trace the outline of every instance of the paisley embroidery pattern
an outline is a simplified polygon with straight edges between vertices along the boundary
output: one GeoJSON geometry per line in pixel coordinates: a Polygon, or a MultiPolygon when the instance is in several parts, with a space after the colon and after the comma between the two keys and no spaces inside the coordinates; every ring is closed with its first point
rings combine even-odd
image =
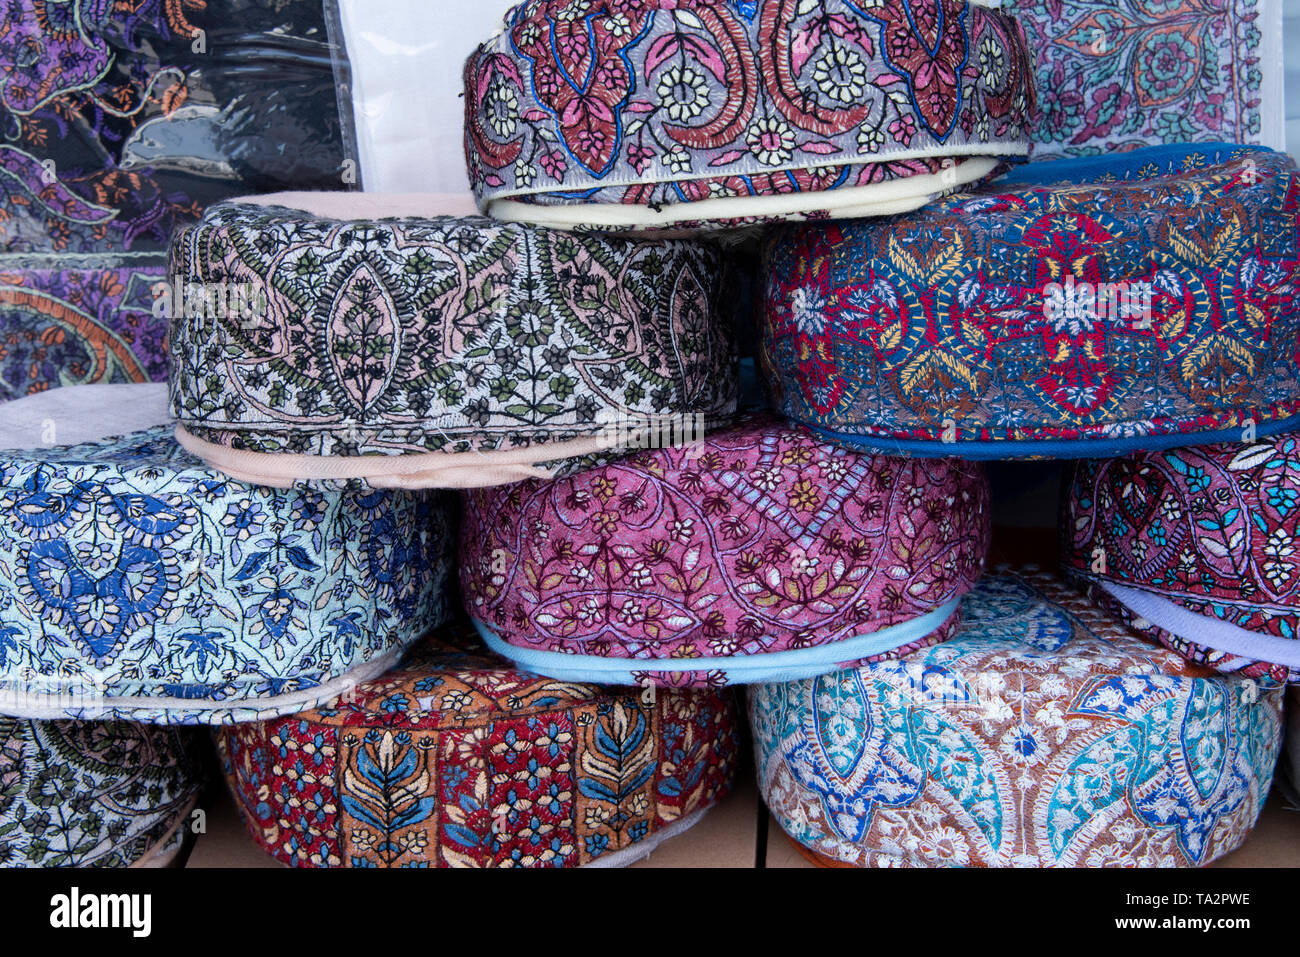
{"type": "Polygon", "coordinates": [[[219,199],[254,191],[343,188],[340,170],[345,157],[332,61],[341,55],[329,42],[320,0],[285,0],[268,5],[236,0],[6,0],[0,6],[0,118],[4,133],[0,151],[0,253],[75,253],[163,250],[174,228],[193,221],[204,206],[219,199]]]}
{"type": "MultiPolygon", "coordinates": [[[[715,685],[726,679],[714,670],[669,673],[655,663],[696,658],[757,659],[764,654],[829,645],[934,613],[969,589],[982,570],[988,543],[988,486],[980,467],[951,460],[928,462],[858,455],[808,438],[771,418],[761,417],[688,446],[645,452],[556,482],[533,481],[466,493],[460,555],[461,585],[469,612],[515,648],[636,661],[645,683],[715,685]]],[[[953,622],[881,656],[897,657],[948,637],[953,622]]]]}
{"type": "Polygon", "coordinates": [[[778,408],[794,419],[857,447],[928,454],[985,457],[1043,454],[1094,455],[1161,437],[1168,444],[1239,427],[1248,418],[1263,432],[1279,430],[1300,411],[1295,293],[1300,266],[1296,167],[1284,154],[1262,152],[1207,169],[1132,183],[1014,188],[946,199],[909,218],[788,229],[769,243],[766,260],[769,273],[761,361],[778,408]]]}
{"type": "Polygon", "coordinates": [[[330,706],[269,722],[228,727],[216,737],[226,773],[254,840],[278,860],[297,867],[563,867],[586,864],[654,843],[661,832],[725,797],[734,782],[739,745],[737,708],[729,693],[670,690],[647,700],[640,691],[554,681],[505,667],[483,652],[468,630],[451,629],[420,645],[401,668],[358,686],[353,694],[330,706]]]}
{"type": "MultiPolygon", "coordinates": [[[[1236,625],[1250,632],[1300,640],[1300,565],[1293,546],[1300,533],[1300,437],[1292,433],[1247,443],[1213,445],[1078,463],[1072,473],[1062,524],[1063,562],[1084,582],[1108,581],[1149,590],[1191,611],[1236,625]]],[[[1209,649],[1150,624],[1142,628],[1122,606],[1100,593],[1098,598],[1135,626],[1193,661],[1221,670],[1274,681],[1300,680],[1297,670],[1209,649]]]]}
{"type": "Polygon", "coordinates": [[[1007,9],[1025,28],[1039,97],[1040,118],[1033,130],[1033,156],[1104,155],[1154,144],[1218,141],[1257,143],[1261,141],[1263,68],[1272,66],[1261,62],[1262,31],[1281,26],[1265,23],[1263,0],[1168,0],[1156,3],[1139,0],[1012,0],[1007,9]]]}
{"type": "Polygon", "coordinates": [[[126,867],[167,851],[178,828],[186,823],[204,780],[193,732],[128,723],[67,722],[33,722],[0,717],[0,867],[126,867]]]}
{"type": "Polygon", "coordinates": [[[167,320],[153,316],[153,286],[165,280],[166,268],[163,256],[120,256],[76,257],[7,257],[0,260],[0,402],[56,387],[96,383],[165,381],[167,320]]]}
{"type": "Polygon", "coordinates": [[[1280,748],[1281,690],[1210,672],[1146,642],[1048,575],[1002,575],[981,580],[965,602],[958,636],[909,657],[810,680],[751,688],[749,709],[763,797],[784,830],[803,846],[834,861],[857,866],[1185,866],[1206,864],[1241,845],[1263,808],[1280,748]],[[1024,639],[1025,617],[1034,623],[1024,639]]]}
{"type": "Polygon", "coordinates": [[[452,537],[446,499],[426,493],[286,490],[247,486],[225,480],[182,451],[166,426],[115,439],[41,452],[7,453],[0,461],[0,690],[6,711],[37,716],[53,708],[74,717],[118,716],[164,723],[201,723],[277,712],[276,696],[295,694],[397,655],[444,616],[452,537]],[[110,707],[104,699],[131,699],[110,707]],[[155,706],[151,698],[174,699],[155,706]]]}
{"type": "Polygon", "coordinates": [[[946,158],[1023,155],[1033,94],[1023,36],[1014,21],[999,12],[960,0],[888,0],[882,4],[835,0],[811,5],[792,0],[746,2],[631,0],[529,0],[510,11],[502,35],[480,47],[466,65],[466,148],[472,185],[484,209],[495,199],[517,199],[536,204],[628,204],[658,208],[710,199],[828,191],[936,172],[946,158]]]}
{"type": "Polygon", "coordinates": [[[202,439],[249,451],[355,456],[434,451],[462,452],[519,449],[596,435],[617,423],[673,414],[700,414],[710,426],[734,413],[737,388],[731,316],[735,303],[723,253],[697,243],[644,241],[562,234],[475,218],[394,219],[371,222],[334,221],[287,209],[221,203],[174,243],[171,272],[180,284],[226,282],[265,291],[266,316],[181,318],[173,324],[173,408],[187,430],[202,439]]]}

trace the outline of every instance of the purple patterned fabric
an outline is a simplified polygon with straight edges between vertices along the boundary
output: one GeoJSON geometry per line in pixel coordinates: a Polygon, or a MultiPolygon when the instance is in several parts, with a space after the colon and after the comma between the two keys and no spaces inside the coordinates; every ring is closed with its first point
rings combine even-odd
{"type": "Polygon", "coordinates": [[[153,315],[153,286],[167,277],[164,255],[77,257],[0,257],[0,402],[56,387],[95,383],[166,381],[167,318],[153,315]]]}
{"type": "Polygon", "coordinates": [[[334,85],[337,50],[327,39],[322,0],[83,0],[77,4],[47,0],[0,0],[0,252],[78,252],[162,249],[175,225],[193,220],[208,203],[230,195],[290,188],[343,188],[343,137],[334,85]]]}

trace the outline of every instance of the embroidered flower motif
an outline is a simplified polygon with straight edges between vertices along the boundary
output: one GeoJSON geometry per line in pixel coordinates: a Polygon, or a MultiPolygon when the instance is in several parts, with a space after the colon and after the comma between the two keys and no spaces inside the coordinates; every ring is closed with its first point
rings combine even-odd
{"type": "Polygon", "coordinates": [[[792,486],[789,499],[790,507],[798,511],[812,512],[821,502],[821,494],[816,483],[810,479],[801,479],[792,486]]]}
{"type": "Polygon", "coordinates": [[[259,534],[263,529],[266,514],[262,506],[247,499],[243,499],[238,502],[230,504],[221,520],[221,524],[226,528],[226,535],[243,541],[254,535],[259,534]]]}
{"type": "Polygon", "coordinates": [[[513,87],[504,82],[498,82],[489,89],[484,106],[484,110],[490,125],[495,133],[503,139],[513,136],[518,128],[519,98],[513,87]]]}
{"type": "Polygon", "coordinates": [[[772,492],[781,486],[783,479],[782,471],[774,466],[753,468],[749,473],[750,480],[756,487],[766,492],[772,492]]]}
{"type": "Polygon", "coordinates": [[[910,114],[905,114],[891,122],[888,128],[895,140],[905,146],[909,146],[917,131],[916,124],[910,114]]]}
{"type": "Polygon", "coordinates": [[[660,159],[663,164],[672,174],[681,174],[690,172],[692,167],[690,154],[680,147],[676,146],[664,153],[660,159]]]}
{"type": "Polygon", "coordinates": [[[885,133],[880,127],[864,123],[859,129],[856,137],[859,154],[873,154],[879,151],[885,140],[885,133]]]}
{"type": "Polygon", "coordinates": [[[538,162],[541,168],[550,178],[558,181],[563,179],[568,166],[561,150],[545,150],[539,155],[538,162]]]}
{"type": "Polygon", "coordinates": [[[991,37],[986,36],[980,43],[978,56],[981,80],[989,89],[1000,89],[1007,71],[1007,62],[1005,49],[991,37]]]}
{"type": "Polygon", "coordinates": [[[679,124],[700,115],[710,104],[709,84],[703,74],[692,67],[676,64],[665,71],[659,79],[656,90],[661,107],[666,110],[670,119],[679,124]]]}
{"type": "Polygon", "coordinates": [[[791,319],[795,329],[804,335],[812,337],[821,335],[825,329],[826,309],[826,301],[813,288],[801,287],[794,291],[790,299],[791,319]]]}
{"type": "Polygon", "coordinates": [[[837,43],[828,53],[818,60],[813,72],[813,80],[821,91],[829,98],[847,106],[860,101],[867,86],[867,69],[861,57],[849,47],[837,43]]]}
{"type": "Polygon", "coordinates": [[[627,152],[628,161],[637,172],[642,174],[650,167],[655,155],[652,150],[639,143],[629,144],[627,152]]]}
{"type": "Polygon", "coordinates": [[[633,599],[627,599],[621,606],[617,614],[617,620],[621,623],[627,625],[638,624],[646,620],[647,614],[643,604],[633,599]]]}
{"type": "Polygon", "coordinates": [[[751,152],[760,163],[770,166],[778,166],[791,160],[795,143],[795,136],[789,125],[780,119],[767,117],[756,120],[750,127],[745,139],[751,152]]]}
{"type": "Polygon", "coordinates": [[[621,39],[631,34],[631,25],[627,16],[622,13],[614,13],[605,18],[604,23],[606,31],[612,36],[621,39]]]}
{"type": "Polygon", "coordinates": [[[691,539],[695,523],[693,519],[687,518],[673,520],[669,526],[669,535],[676,541],[680,543],[686,543],[691,539]]]}

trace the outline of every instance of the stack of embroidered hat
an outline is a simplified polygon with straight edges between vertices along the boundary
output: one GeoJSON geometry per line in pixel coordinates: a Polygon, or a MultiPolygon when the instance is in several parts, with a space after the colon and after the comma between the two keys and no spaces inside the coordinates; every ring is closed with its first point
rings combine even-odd
{"type": "Polygon", "coordinates": [[[956,461],[917,463],[835,449],[764,415],[738,415],[730,254],[691,233],[832,209],[852,214],[909,209],[1023,151],[1026,58],[1011,20],[961,3],[961,26],[942,37],[945,60],[971,42],[985,45],[998,69],[916,81],[925,53],[901,10],[832,5],[819,58],[760,91],[771,42],[788,45],[790,11],[762,18],[724,3],[592,5],[575,13],[551,2],[523,4],[509,15],[505,32],[473,54],[465,72],[470,173],[488,220],[376,198],[277,196],[219,205],[173,243],[177,295],[219,284],[265,291],[258,318],[196,315],[175,324],[171,398],[179,442],[224,475],[276,485],[466,488],[460,559],[467,608],[483,641],[534,674],[501,669],[456,630],[338,703],[221,732],[228,774],[256,839],[283,861],[300,866],[620,863],[689,823],[726,791],[734,772],[734,704],[725,683],[802,677],[931,645],[953,634],[958,602],[979,574],[987,545],[987,484],[981,471],[956,461]],[[888,132],[891,97],[871,84],[912,91],[916,105],[888,132]],[[902,66],[891,68],[868,31],[888,31],[902,66]],[[944,85],[969,87],[965,101],[933,95],[944,85]],[[810,81],[834,109],[811,109],[810,81]]]}
{"type": "MultiPolygon", "coordinates": [[[[334,194],[279,194],[218,203],[172,243],[173,295],[184,303],[173,323],[171,393],[176,441],[229,481],[371,501],[424,499],[442,489],[550,479],[626,453],[628,443],[688,408],[697,429],[715,428],[736,411],[736,378],[727,256],[716,248],[685,240],[590,236],[488,220],[424,198],[334,194]],[[239,309],[215,308],[201,299],[215,287],[240,298],[239,309]]],[[[692,823],[729,790],[735,773],[739,714],[732,697],[705,689],[655,696],[526,674],[483,652],[478,637],[449,621],[393,671],[396,657],[356,678],[339,701],[322,694],[218,734],[230,783],[255,839],[272,855],[292,866],[606,866],[629,863],[692,823]]],[[[410,573],[405,552],[374,556],[391,577],[410,573]]],[[[447,529],[417,518],[370,531],[447,529]]],[[[373,620],[347,621],[349,637],[375,634],[373,620]]]]}
{"type": "MultiPolygon", "coordinates": [[[[59,847],[60,861],[146,862],[173,847],[197,787],[168,724],[213,724],[230,788],[256,842],[289,866],[606,866],[628,863],[689,826],[730,790],[739,762],[735,683],[747,688],[761,792],[780,824],[817,862],[848,864],[1203,864],[1238,847],[1258,817],[1279,751],[1281,683],[1294,674],[1290,552],[1297,379],[1295,167],[1280,154],[1231,146],[1142,151],[1099,172],[1086,161],[1032,164],[973,194],[946,195],[984,181],[1029,150],[1034,70],[1054,62],[1033,16],[1033,57],[1015,17],[979,2],[526,0],[465,65],[466,149],[480,216],[439,199],[292,192],[218,202],[171,240],[169,387],[130,387],[141,430],[114,438],[95,422],[106,395],[84,386],[5,408],[24,439],[0,461],[0,671],[1,759],[25,775],[76,777],[83,767],[152,775],[165,801],[129,814],[130,847],[92,835],[31,833],[26,846],[59,847]],[[977,458],[1123,456],[1077,466],[1064,522],[1069,572],[1090,594],[1025,570],[983,577],[989,537],[989,482],[977,458]],[[738,402],[736,251],[709,240],[795,219],[766,235],[759,365],[779,417],[738,402]],[[36,442],[35,429],[89,417],[87,434],[36,442]],[[457,521],[465,623],[448,601],[457,521]]],[[[1179,114],[1122,103],[1087,123],[1131,148],[1179,114]]],[[[40,817],[0,792],[0,824],[40,817]]]]}
{"type": "Polygon", "coordinates": [[[938,191],[987,174],[969,158],[1022,153],[1029,90],[1019,29],[1001,14],[965,4],[791,5],[688,4],[669,12],[650,3],[567,18],[555,3],[526,3],[467,65],[469,170],[482,207],[494,216],[578,229],[681,230],[797,218],[838,220],[773,230],[765,246],[768,285],[759,358],[774,402],[802,431],[760,418],[682,449],[656,449],[567,478],[469,493],[462,543],[462,581],[469,610],[490,646],[543,673],[664,684],[748,682],[762,792],[783,827],[820,859],[853,863],[1203,864],[1239,846],[1258,815],[1278,755],[1280,694],[1274,685],[1191,665],[1052,578],[1014,573],[985,580],[956,607],[982,569],[987,517],[971,458],[1096,456],[1201,443],[1228,435],[1285,433],[1296,412],[1294,285],[1296,217],[1292,162],[1276,153],[1230,147],[1136,153],[1105,171],[1113,182],[1078,188],[1098,171],[1088,162],[1024,168],[1011,182],[913,210],[938,191]],[[888,148],[870,90],[899,82],[917,111],[900,117],[888,148]],[[975,82],[944,85],[934,65],[952,54],[975,82]],[[893,165],[930,155],[947,178],[893,165]],[[888,517],[906,499],[935,521],[888,517]],[[600,82],[573,84],[574,57],[600,82]],[[1208,726],[1218,729],[1213,749],[1196,744],[1208,726]],[[854,468],[878,473],[863,492],[854,468]],[[1007,627],[1017,615],[1042,627],[1007,627]]]}
{"type": "MultiPolygon", "coordinates": [[[[53,774],[45,744],[69,751],[69,776],[94,763],[112,796],[117,778],[152,774],[177,797],[161,806],[117,810],[104,827],[131,812],[131,848],[104,841],[94,860],[110,864],[154,859],[148,839],[174,850],[197,783],[174,766],[184,751],[145,724],[214,724],[235,792],[257,839],[285,863],[314,866],[626,864],[693,823],[729,789],[735,773],[739,715],[732,698],[705,689],[654,696],[526,675],[484,656],[448,616],[455,499],[431,485],[479,484],[573,468],[573,460],[617,452],[619,422],[587,411],[649,412],[687,402],[705,409],[703,424],[735,405],[729,326],[720,317],[726,273],[716,252],[681,242],[590,241],[458,216],[385,215],[384,200],[327,195],[219,202],[174,240],[172,386],[88,384],[5,405],[13,449],[0,459],[6,550],[0,561],[0,593],[9,612],[0,657],[0,712],[22,718],[5,753],[17,782],[53,774]],[[78,752],[67,718],[105,729],[78,752]],[[116,747],[132,747],[130,762],[102,761],[116,747]],[[277,384],[267,377],[296,360],[299,367],[277,384]],[[455,397],[489,382],[462,407],[455,397]],[[212,442],[190,433],[211,424],[212,442]]],[[[38,852],[52,843],[47,818],[21,803],[5,806],[21,829],[6,853],[59,863],[93,858],[38,852]]]]}
{"type": "MultiPolygon", "coordinates": [[[[917,456],[958,455],[972,459],[1120,457],[1073,466],[1062,520],[1066,581],[1036,572],[1005,572],[984,580],[963,603],[963,620],[954,639],[901,660],[794,683],[761,685],[749,696],[761,790],[781,826],[815,862],[836,865],[1200,865],[1237,848],[1249,833],[1268,793],[1280,745],[1281,685],[1294,674],[1290,501],[1300,493],[1288,467],[1297,423],[1297,311],[1293,303],[1300,261],[1296,165],[1281,153],[1230,144],[1139,149],[1116,156],[1028,164],[993,185],[932,204],[913,216],[790,228],[770,239],[761,362],[777,408],[820,438],[844,447],[917,456]]],[[[1134,135],[1118,148],[1141,146],[1148,115],[1135,108],[1121,122],[1134,135]]],[[[1051,15],[1034,7],[1027,13],[1040,35],[1051,15]]]]}
{"type": "MultiPolygon", "coordinates": [[[[482,211],[500,220],[571,230],[575,235],[717,235],[770,222],[878,215],[914,209],[1024,153],[1031,96],[1023,37],[1007,16],[976,3],[927,4],[918,21],[907,3],[861,5],[833,0],[820,4],[594,3],[577,11],[555,2],[520,3],[466,65],[466,139],[471,183],[482,211]],[[983,50],[981,68],[966,53],[983,50]]],[[[865,662],[892,659],[952,637],[960,600],[982,571],[988,540],[988,487],[982,469],[953,459],[922,462],[840,449],[769,415],[750,411],[733,424],[684,443],[669,441],[570,475],[468,491],[461,537],[461,582],[468,611],[488,646],[526,667],[555,677],[676,687],[794,680],[865,662]]]]}
{"type": "MultiPolygon", "coordinates": [[[[0,564],[0,866],[163,866],[177,857],[202,780],[194,732],[140,722],[155,707],[196,708],[305,688],[328,639],[299,650],[302,586],[290,586],[264,604],[261,634],[251,635],[260,605],[231,597],[244,587],[268,597],[286,573],[223,566],[236,539],[245,560],[268,554],[257,537],[273,534],[268,521],[289,519],[250,489],[240,494],[188,469],[162,432],[106,441],[104,435],[157,424],[162,406],[142,383],[166,378],[166,320],[154,311],[153,287],[166,275],[166,244],[173,226],[194,218],[201,206],[246,184],[318,187],[335,181],[344,154],[322,7],[302,4],[284,19],[248,11],[246,4],[215,0],[200,11],[175,5],[90,5],[53,11],[32,3],[9,4],[0,16],[6,185],[0,200],[0,517],[5,545],[0,564]],[[258,36],[256,62],[229,44],[233,32],[241,45],[258,36]],[[284,151],[285,140],[306,135],[310,148],[284,151]],[[211,38],[212,48],[195,49],[198,35],[211,38]]],[[[276,562],[290,552],[304,564],[317,562],[338,509],[322,501],[299,512],[276,562]]],[[[319,580],[324,591],[340,578],[328,573],[319,580]]]]}
{"type": "Polygon", "coordinates": [[[823,439],[853,448],[974,458],[1115,456],[1139,448],[1132,457],[1078,465],[1064,522],[1070,573],[1099,582],[1101,603],[1081,598],[1050,578],[1011,575],[985,580],[966,602],[961,630],[951,642],[891,666],[758,690],[750,697],[761,788],[781,825],[816,860],[849,864],[1180,865],[1205,863],[1239,846],[1253,825],[1269,788],[1280,742],[1280,686],[1290,660],[1286,562],[1268,564],[1269,549],[1286,548],[1287,497],[1300,493],[1282,465],[1297,421],[1297,181],[1292,160],[1274,152],[1211,148],[1173,158],[1177,172],[1161,174],[1170,150],[1139,151],[1105,165],[1111,183],[1087,183],[1097,163],[1065,161],[1022,167],[1011,182],[933,204],[911,217],[793,229],[771,241],[762,362],[778,407],[823,439]],[[1185,161],[1208,152],[1217,160],[1203,167],[1185,161]],[[1215,744],[1201,753],[1209,727],[1215,744]]]}

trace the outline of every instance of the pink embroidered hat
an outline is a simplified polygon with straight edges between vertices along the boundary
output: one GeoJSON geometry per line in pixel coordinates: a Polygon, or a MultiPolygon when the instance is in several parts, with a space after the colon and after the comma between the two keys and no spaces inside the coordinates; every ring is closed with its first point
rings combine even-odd
{"type": "Polygon", "coordinates": [[[1223,671],[1271,681],[1300,681],[1300,562],[1295,543],[1300,534],[1300,434],[1288,433],[1239,444],[1216,444],[1078,463],[1069,477],[1061,526],[1063,563],[1071,575],[1132,626],[1193,661],[1223,671]]]}
{"type": "Polygon", "coordinates": [[[695,230],[762,221],[882,215],[915,209],[939,194],[988,175],[1004,159],[1026,156],[1034,93],[1023,32],[992,0],[763,0],[525,0],[507,14],[502,29],[471,54],[465,70],[467,172],[481,210],[495,218],[563,228],[695,230]]]}
{"type": "Polygon", "coordinates": [[[980,466],[952,459],[916,460],[865,455],[819,442],[765,415],[687,446],[650,450],[574,476],[466,492],[461,544],[461,578],[466,604],[489,646],[524,667],[551,677],[616,684],[715,685],[808,678],[859,662],[900,656],[950,637],[957,622],[957,603],[983,570],[989,535],[988,484],[980,466]]]}

